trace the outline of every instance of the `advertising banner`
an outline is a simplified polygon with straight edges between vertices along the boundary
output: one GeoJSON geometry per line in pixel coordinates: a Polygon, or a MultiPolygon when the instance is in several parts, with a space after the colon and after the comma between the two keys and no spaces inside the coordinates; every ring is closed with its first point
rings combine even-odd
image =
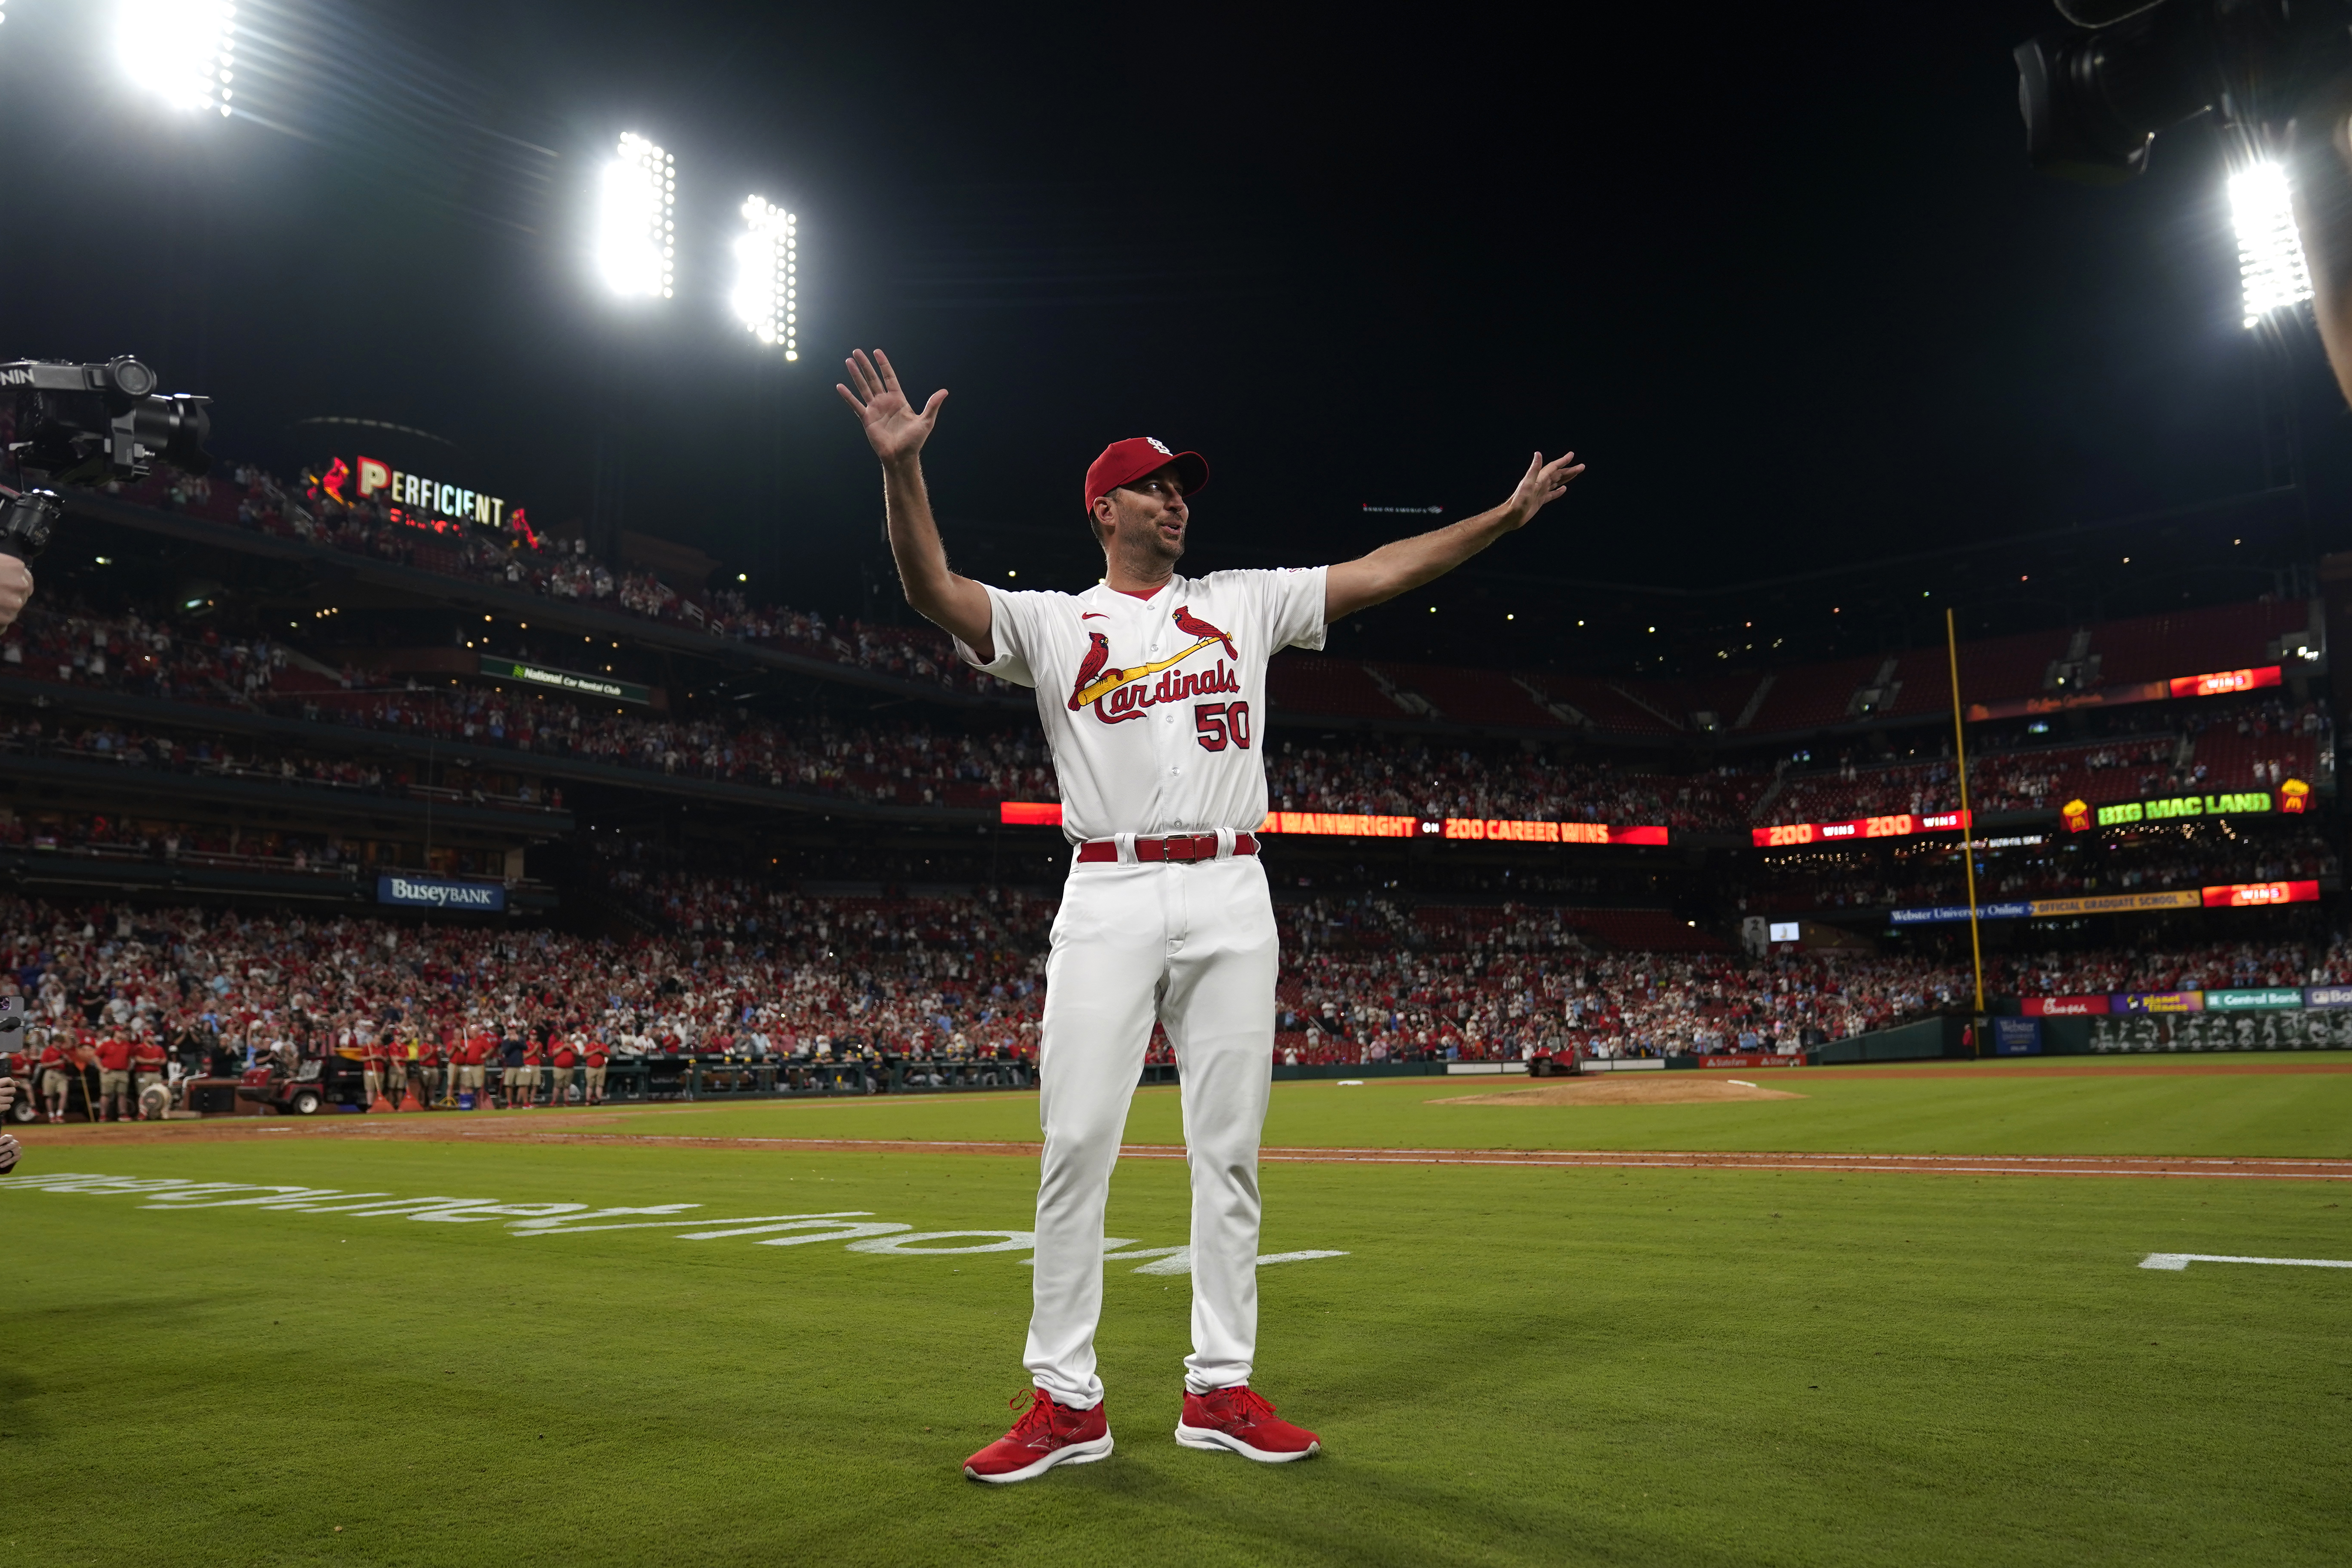
{"type": "Polygon", "coordinates": [[[1709,1055],[1698,1058],[1698,1066],[1706,1068],[1766,1068],[1801,1066],[1804,1064],[1801,1056],[1782,1056],[1760,1053],[1709,1055]]]}
{"type": "MultiPolygon", "coordinates": [[[[1901,925],[1965,921],[1969,919],[1969,909],[1964,905],[1894,910],[1889,913],[1892,923],[1901,925]]],[[[1979,920],[2026,918],[2035,912],[2031,904],[2023,901],[1980,903],[1978,908],[1979,920]]]]}
{"type": "Polygon", "coordinates": [[[2021,1001],[2021,1012],[2028,1017],[2105,1016],[2111,1012],[2111,997],[2105,994],[2064,996],[2026,997],[2021,1001]]]}
{"type": "Polygon", "coordinates": [[[2203,994],[2198,990],[2159,994],[2116,994],[2112,996],[2110,1011],[2116,1014],[2174,1014],[2195,1013],[2202,1010],[2203,994]]]}
{"type": "Polygon", "coordinates": [[[2132,1053],[2180,1051],[2337,1049],[2352,1048],[2352,1009],[2318,1009],[2299,1011],[2274,1011],[2099,1019],[2091,1024],[2090,1049],[2096,1053],[2132,1053]]]}
{"type": "Polygon", "coordinates": [[[382,904],[493,913],[506,909],[507,889],[502,884],[467,881],[432,876],[394,873],[379,876],[376,900],[382,904]]]}
{"type": "Polygon", "coordinates": [[[1262,834],[1286,833],[1310,835],[1412,838],[1422,831],[1423,822],[1414,816],[1269,811],[1257,831],[1262,834]]]}
{"type": "Polygon", "coordinates": [[[2175,890],[2103,895],[2032,900],[2031,912],[2037,917],[2199,908],[2202,900],[2197,890],[2175,890]]]}
{"type": "Polygon", "coordinates": [[[2243,1011],[2297,1008],[2304,1005],[2304,991],[2299,988],[2257,988],[2248,989],[2209,990],[2203,993],[2204,1008],[2208,1011],[2243,1011]]]}
{"type": "Polygon", "coordinates": [[[1836,822],[1784,824],[1751,829],[1751,841],[1756,847],[1783,847],[1846,841],[1906,837],[1929,832],[1958,831],[1969,826],[1962,812],[1956,811],[1932,814],[1896,814],[1836,822]]]}
{"type": "Polygon", "coordinates": [[[616,679],[609,676],[572,671],[530,662],[481,655],[478,666],[481,674],[499,679],[509,680],[639,705],[651,704],[652,689],[645,685],[616,679]]]}
{"type": "Polygon", "coordinates": [[[2209,908],[2254,907],[2295,902],[2315,901],[2319,897],[2318,882],[2315,879],[2206,887],[2202,891],[2202,903],[2209,908]]]}
{"type": "Polygon", "coordinates": [[[1622,844],[1664,846],[1668,841],[1668,829],[1664,826],[1614,826],[1610,824],[1518,819],[1444,818],[1441,836],[1448,839],[1559,844],[1622,844]]]}
{"type": "Polygon", "coordinates": [[[2352,1008],[2352,986],[2339,985],[2323,985],[2305,988],[2305,1005],[2311,1008],[2352,1008]]]}
{"type": "Polygon", "coordinates": [[[2271,812],[2274,804],[2268,791],[2247,791],[2199,795],[2185,795],[2096,806],[2095,818],[2100,827],[2149,821],[2177,820],[2218,816],[2271,812]]]}
{"type": "Polygon", "coordinates": [[[1991,1019],[1995,1054],[2001,1056],[2037,1055],[2042,1052],[2042,1026],[2039,1017],[2001,1017],[1991,1019]]]}

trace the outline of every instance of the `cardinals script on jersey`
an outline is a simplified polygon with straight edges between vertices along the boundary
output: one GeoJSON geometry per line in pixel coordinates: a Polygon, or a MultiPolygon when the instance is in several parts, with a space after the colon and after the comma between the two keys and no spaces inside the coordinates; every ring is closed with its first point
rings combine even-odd
{"type": "Polygon", "coordinates": [[[1075,842],[1118,836],[1255,828],[1268,804],[1257,743],[1267,658],[1281,647],[1323,646],[1324,571],[1317,570],[1218,573],[1199,580],[1177,576],[1147,601],[1097,584],[1082,595],[990,590],[996,658],[985,664],[959,645],[968,661],[1039,693],[1038,707],[1062,785],[1065,833],[1075,842]]]}

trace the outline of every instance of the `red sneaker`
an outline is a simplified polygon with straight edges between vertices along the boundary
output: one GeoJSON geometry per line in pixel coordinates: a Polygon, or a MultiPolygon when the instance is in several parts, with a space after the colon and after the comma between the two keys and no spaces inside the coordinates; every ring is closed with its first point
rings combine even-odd
{"type": "MultiPolygon", "coordinates": [[[[963,1468],[969,1479],[999,1484],[1027,1480],[1062,1463],[1090,1463],[1108,1456],[1114,1447],[1102,1403],[1082,1412],[1056,1403],[1044,1389],[1034,1389],[1029,1407],[1005,1436],[970,1457],[963,1468]]],[[[1022,1404],[1017,1396],[1010,1407],[1019,1410],[1022,1404]]]]}
{"type": "Polygon", "coordinates": [[[1320,1452],[1318,1435],[1276,1418],[1275,1407],[1244,1384],[1200,1394],[1185,1392],[1182,1415],[1174,1436],[1181,1446],[1213,1450],[1225,1447],[1259,1462],[1278,1463],[1302,1459],[1320,1452]]]}

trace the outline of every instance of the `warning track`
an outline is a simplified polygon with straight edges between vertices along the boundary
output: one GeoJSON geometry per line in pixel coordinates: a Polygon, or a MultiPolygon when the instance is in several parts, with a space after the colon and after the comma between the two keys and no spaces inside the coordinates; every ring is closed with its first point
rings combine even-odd
{"type": "MultiPolygon", "coordinates": [[[[1792,1171],[1844,1173],[2352,1181],[2352,1160],[2254,1157],[2084,1156],[1680,1151],[1591,1151],[1288,1146],[1265,1148],[1260,1158],[1269,1163],[1509,1167],[1792,1171]]],[[[471,1122],[453,1117],[257,1125],[255,1121],[140,1128],[45,1128],[30,1142],[44,1146],[172,1143],[192,1138],[206,1142],[334,1139],[728,1149],[772,1152],[942,1155],[1036,1159],[1042,1147],[1034,1142],[860,1140],[673,1135],[593,1131],[583,1127],[605,1117],[567,1117],[569,1131],[514,1116],[471,1122]]],[[[1181,1161],[1186,1152],[1180,1145],[1124,1145],[1123,1159],[1181,1161]]]]}

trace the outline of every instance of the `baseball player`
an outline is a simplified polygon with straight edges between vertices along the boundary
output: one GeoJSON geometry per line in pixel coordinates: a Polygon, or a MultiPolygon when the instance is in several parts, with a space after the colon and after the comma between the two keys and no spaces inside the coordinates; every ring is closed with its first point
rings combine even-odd
{"type": "Polygon", "coordinates": [[[1107,563],[1103,580],[1084,593],[1006,592],[956,574],[948,564],[928,500],[919,458],[948,393],[911,405],[885,355],[858,351],[847,363],[854,386],[839,385],[883,468],[889,538],[908,604],[951,635],[968,663],[1034,689],[1063,795],[1063,826],[1076,853],[1051,938],[1039,1064],[1044,1147],[1035,1225],[1034,1304],[1024,1360],[1035,1387],[1013,1430],[966,1461],[968,1478],[1002,1484],[1112,1451],[1093,1342],[1101,1303],[1107,1188],[1155,1017],[1178,1053],[1191,1180],[1192,1338],[1177,1442],[1274,1463],[1318,1452],[1317,1436],[1286,1421],[1252,1388],[1260,1215],[1257,1157],[1270,1085],[1278,956],[1276,922],[1255,832],[1268,810],[1262,752],[1266,659],[1282,647],[1322,647],[1328,625],[1436,578],[1528,521],[1583,470],[1571,454],[1547,464],[1538,452],[1509,500],[1491,511],[1330,567],[1181,576],[1192,501],[1210,477],[1203,458],[1142,437],[1114,442],[1087,470],[1084,506],[1107,563]]]}

